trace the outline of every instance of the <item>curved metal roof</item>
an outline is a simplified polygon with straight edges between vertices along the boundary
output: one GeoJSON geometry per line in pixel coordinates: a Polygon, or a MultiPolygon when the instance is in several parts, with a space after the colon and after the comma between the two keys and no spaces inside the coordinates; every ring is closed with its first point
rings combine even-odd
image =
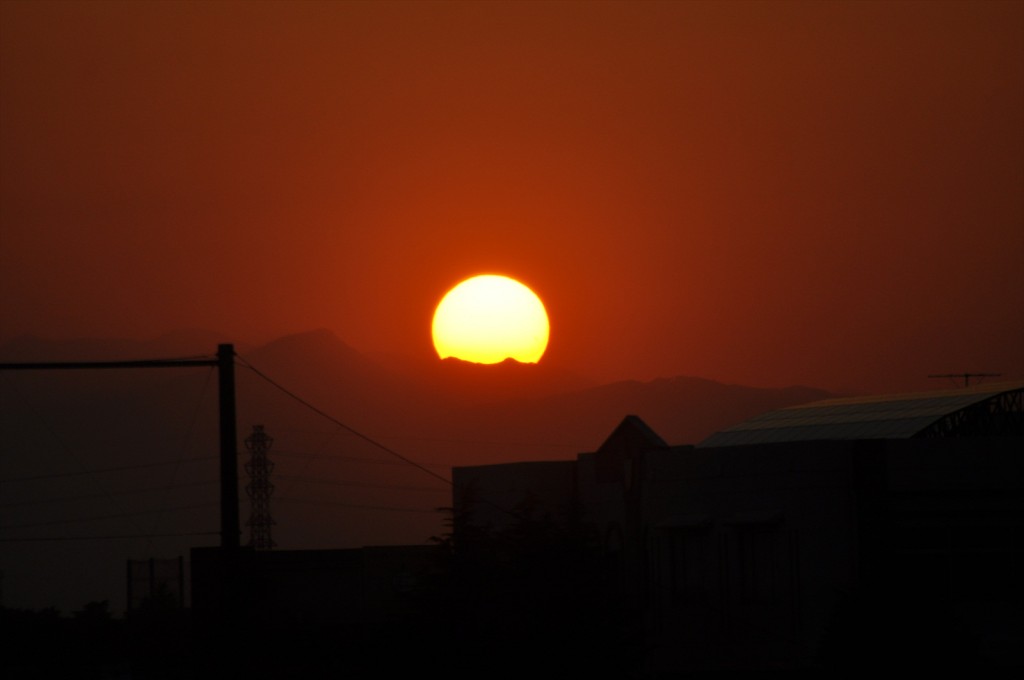
{"type": "Polygon", "coordinates": [[[952,434],[963,418],[957,418],[973,407],[981,409],[984,414],[1006,410],[1005,399],[1010,398],[1018,427],[1021,416],[1021,396],[1024,391],[1024,383],[994,383],[958,389],[909,394],[828,399],[765,413],[714,434],[700,443],[697,447],[712,447],[810,440],[897,439],[919,436],[952,434]]]}

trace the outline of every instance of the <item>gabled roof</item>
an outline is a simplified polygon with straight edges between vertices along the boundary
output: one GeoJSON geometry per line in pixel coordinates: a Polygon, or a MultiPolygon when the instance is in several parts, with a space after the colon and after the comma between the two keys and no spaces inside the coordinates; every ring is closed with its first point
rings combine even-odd
{"type": "Polygon", "coordinates": [[[651,450],[668,448],[667,443],[640,418],[634,415],[627,415],[593,454],[594,465],[598,481],[603,483],[628,480],[625,470],[625,463],[651,450]]]}
{"type": "Polygon", "coordinates": [[[700,443],[699,448],[808,440],[901,439],[922,436],[953,436],[967,434],[1005,434],[1008,426],[1019,430],[1022,416],[1021,405],[1024,383],[995,383],[965,388],[908,394],[828,399],[765,413],[714,434],[700,443]]]}
{"type": "Polygon", "coordinates": [[[627,415],[608,438],[610,440],[615,435],[628,429],[632,429],[652,448],[667,448],[668,444],[645,422],[639,417],[635,415],[627,415]]]}

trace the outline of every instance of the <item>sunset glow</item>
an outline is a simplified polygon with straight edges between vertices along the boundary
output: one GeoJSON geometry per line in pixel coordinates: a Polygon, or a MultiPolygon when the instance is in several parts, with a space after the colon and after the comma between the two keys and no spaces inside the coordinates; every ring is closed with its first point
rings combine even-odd
{"type": "Polygon", "coordinates": [[[497,363],[509,358],[525,363],[537,363],[544,353],[549,340],[549,323],[545,308],[539,297],[526,286],[508,277],[495,275],[481,275],[463,281],[448,292],[438,305],[433,318],[432,331],[434,346],[441,359],[453,357],[467,361],[486,364],[497,363]]]}
{"type": "Polygon", "coordinates": [[[743,670],[903,666],[920,671],[1019,665],[1019,555],[1005,529],[1023,527],[1024,431],[1024,2],[803,0],[261,1],[0,0],[0,616],[18,637],[0,664],[24,675],[74,677],[150,668],[174,677],[237,669],[266,678],[370,670],[385,678],[430,665],[449,675],[531,674],[566,667],[582,678],[743,670]]]}

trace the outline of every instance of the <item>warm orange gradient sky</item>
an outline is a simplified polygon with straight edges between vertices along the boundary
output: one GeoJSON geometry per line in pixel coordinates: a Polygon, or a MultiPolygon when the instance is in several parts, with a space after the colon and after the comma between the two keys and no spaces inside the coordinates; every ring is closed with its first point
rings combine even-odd
{"type": "Polygon", "coordinates": [[[927,373],[989,370],[1024,378],[1024,2],[266,3],[4,2],[0,14],[0,340],[23,334],[146,338],[179,328],[208,327],[249,343],[323,326],[359,349],[433,356],[429,324],[437,301],[457,281],[477,273],[509,273],[540,294],[551,317],[551,343],[545,359],[602,379],[686,374],[757,385],[801,384],[879,391],[940,387],[927,373]]]}

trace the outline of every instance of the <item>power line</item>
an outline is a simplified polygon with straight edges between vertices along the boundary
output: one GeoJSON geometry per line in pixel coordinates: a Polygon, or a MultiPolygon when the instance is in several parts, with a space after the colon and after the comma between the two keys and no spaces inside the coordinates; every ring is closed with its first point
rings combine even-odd
{"type": "Polygon", "coordinates": [[[128,518],[144,515],[158,513],[193,509],[206,508],[217,505],[217,503],[204,503],[191,505],[140,511],[119,513],[110,515],[71,519],[69,520],[59,520],[19,525],[8,525],[0,526],[0,530],[11,530],[55,525],[128,518]]]}
{"type": "Polygon", "coordinates": [[[408,458],[368,436],[358,431],[320,409],[278,383],[241,358],[236,356],[239,361],[247,368],[267,382],[299,403],[365,441],[402,461],[419,469],[423,472],[442,481],[448,485],[452,484],[451,480],[447,479],[424,466],[408,458]]]}
{"type": "MultiPolygon", "coordinates": [[[[102,490],[97,494],[87,494],[5,504],[0,507],[7,508],[46,504],[57,504],[105,497],[119,512],[108,516],[33,523],[0,527],[5,530],[10,530],[121,518],[129,518],[136,529],[143,529],[132,518],[139,515],[156,513],[154,525],[148,533],[130,534],[131,537],[151,539],[165,534],[157,533],[158,517],[167,510],[139,512],[128,512],[116,501],[114,497],[157,491],[163,491],[211,483],[209,482],[173,484],[147,489],[133,489],[126,492],[114,492],[101,486],[98,479],[93,482],[102,490]]],[[[114,472],[160,467],[172,465],[171,480],[175,479],[182,464],[190,460],[210,460],[210,456],[186,458],[180,457],[173,461],[162,461],[104,468],[90,469],[74,453],[63,439],[55,434],[52,424],[49,430],[51,435],[65,452],[70,453],[82,469],[78,472],[54,473],[6,479],[2,483],[17,483],[75,477],[92,476],[114,472]]],[[[107,363],[53,364],[29,364],[14,366],[4,364],[3,368],[62,368],[133,367],[138,368],[188,365],[193,362],[190,358],[132,362],[116,365],[107,363]]],[[[205,380],[187,426],[186,446],[190,440],[213,373],[213,365],[206,370],[205,380]]],[[[31,540],[85,540],[90,537],[39,537],[31,540]]],[[[22,539],[4,538],[5,543],[22,539]]],[[[128,535],[112,536],[108,538],[130,537],[128,535]]],[[[204,356],[201,365],[209,365],[204,356]]],[[[45,416],[39,420],[47,421],[45,416]]]]}
{"type": "Polygon", "coordinates": [[[0,542],[6,543],[25,542],[75,541],[84,540],[114,540],[148,538],[188,537],[195,536],[215,536],[220,534],[214,530],[209,532],[194,532],[151,534],[92,535],[84,536],[44,537],[0,538],[0,542]]]}
{"type": "Polygon", "coordinates": [[[302,481],[313,484],[330,484],[334,486],[353,486],[357,488],[396,488],[396,490],[410,492],[447,492],[446,488],[441,488],[438,486],[408,486],[400,484],[375,484],[359,481],[337,481],[333,479],[319,479],[299,475],[289,474],[274,475],[276,479],[284,479],[294,481],[302,481]]]}
{"type": "Polygon", "coordinates": [[[39,505],[94,499],[109,496],[121,496],[145,493],[216,484],[219,480],[206,480],[202,481],[182,483],[157,487],[137,488],[119,492],[87,494],[17,502],[0,504],[0,508],[22,507],[32,505],[39,505]]]}
{"type": "MultiPolygon", "coordinates": [[[[27,399],[23,392],[22,397],[37,417],[38,422],[42,424],[48,434],[64,452],[67,456],[73,459],[84,474],[89,472],[86,464],[67,443],[64,438],[58,435],[50,418],[48,411],[38,409],[34,403],[27,399]]],[[[119,511],[124,511],[109,489],[97,478],[93,482],[106,498],[111,507],[119,511]]],[[[53,364],[24,364],[18,365],[0,364],[0,369],[7,368],[12,368],[16,370],[40,368],[54,368],[53,364]]],[[[131,523],[137,531],[143,531],[142,527],[137,524],[132,519],[131,523]]],[[[20,481],[30,481],[28,480],[16,480],[20,481]]]]}
{"type": "Polygon", "coordinates": [[[12,364],[0,363],[0,370],[47,370],[131,368],[160,367],[209,366],[218,368],[220,427],[220,497],[221,543],[224,548],[237,548],[239,533],[236,434],[235,353],[233,344],[223,343],[218,345],[216,358],[205,360],[162,360],[79,362],[51,362],[12,364]]]}
{"type": "MultiPolygon", "coordinates": [[[[566,449],[574,451],[579,451],[586,447],[576,443],[565,443],[507,440],[480,439],[466,438],[440,437],[417,436],[413,435],[389,435],[389,439],[420,442],[451,444],[498,445],[509,445],[520,447],[566,449]]],[[[310,434],[319,434],[323,431],[314,429],[282,426],[275,426],[275,430],[287,432],[296,432],[310,434]]]]}
{"type": "MultiPolygon", "coordinates": [[[[197,421],[207,393],[215,368],[211,365],[207,370],[204,381],[190,419],[184,440],[184,445],[179,451],[179,456],[174,467],[170,473],[170,480],[172,481],[176,479],[183,462],[181,455],[187,451],[191,443],[197,421]]],[[[150,531],[156,534],[162,518],[159,515],[153,519],[153,523],[150,531]]],[[[151,541],[146,544],[146,551],[148,552],[151,546],[151,541]]]]}
{"type": "MultiPolygon", "coordinates": [[[[304,406],[333,423],[376,447],[454,488],[453,481],[435,473],[424,466],[402,455],[381,443],[358,431],[313,405],[260,371],[236,354],[236,358],[242,365],[285,394],[304,406]]],[[[491,501],[481,499],[481,502],[492,507],[497,510],[518,519],[523,519],[523,515],[517,511],[511,510],[491,501]]],[[[393,510],[403,510],[399,508],[376,507],[368,506],[345,506],[349,507],[364,507],[368,509],[393,510]]],[[[292,498],[291,502],[303,502],[292,498]]],[[[335,504],[333,503],[320,503],[324,504],[335,504]]],[[[421,510],[417,512],[428,512],[421,510]]]]}
{"type": "Polygon", "coordinates": [[[141,368],[194,367],[217,366],[218,354],[203,354],[175,357],[167,357],[151,359],[107,360],[102,359],[81,361],[34,361],[0,362],[0,371],[11,370],[74,370],[84,368],[141,368]]]}
{"type": "Polygon", "coordinates": [[[569,449],[574,451],[578,451],[582,448],[579,444],[529,442],[506,440],[501,441],[491,440],[456,438],[427,437],[415,436],[406,436],[396,435],[391,438],[413,441],[418,441],[439,443],[462,444],[501,445],[509,445],[519,447],[554,448],[558,448],[569,449]]]}
{"type": "Polygon", "coordinates": [[[436,507],[430,509],[388,506],[382,506],[355,504],[351,504],[335,501],[325,501],[309,499],[302,499],[286,497],[278,498],[281,502],[323,506],[330,506],[341,507],[351,509],[357,509],[381,511],[412,512],[413,513],[433,513],[437,511],[436,507]]]}
{"type": "MultiPolygon", "coordinates": [[[[300,458],[334,460],[372,464],[387,465],[404,465],[405,461],[367,458],[337,454],[327,454],[281,451],[275,451],[275,456],[290,458],[300,458]]],[[[453,466],[449,464],[435,463],[423,463],[424,466],[442,469],[449,469],[453,466]]]]}
{"type": "Polygon", "coordinates": [[[214,460],[217,456],[203,456],[199,457],[184,458],[173,461],[164,461],[132,465],[93,469],[77,472],[57,473],[4,479],[0,480],[0,484],[40,480],[67,477],[81,476],[150,468],[156,467],[177,465],[183,462],[214,460]]]}

